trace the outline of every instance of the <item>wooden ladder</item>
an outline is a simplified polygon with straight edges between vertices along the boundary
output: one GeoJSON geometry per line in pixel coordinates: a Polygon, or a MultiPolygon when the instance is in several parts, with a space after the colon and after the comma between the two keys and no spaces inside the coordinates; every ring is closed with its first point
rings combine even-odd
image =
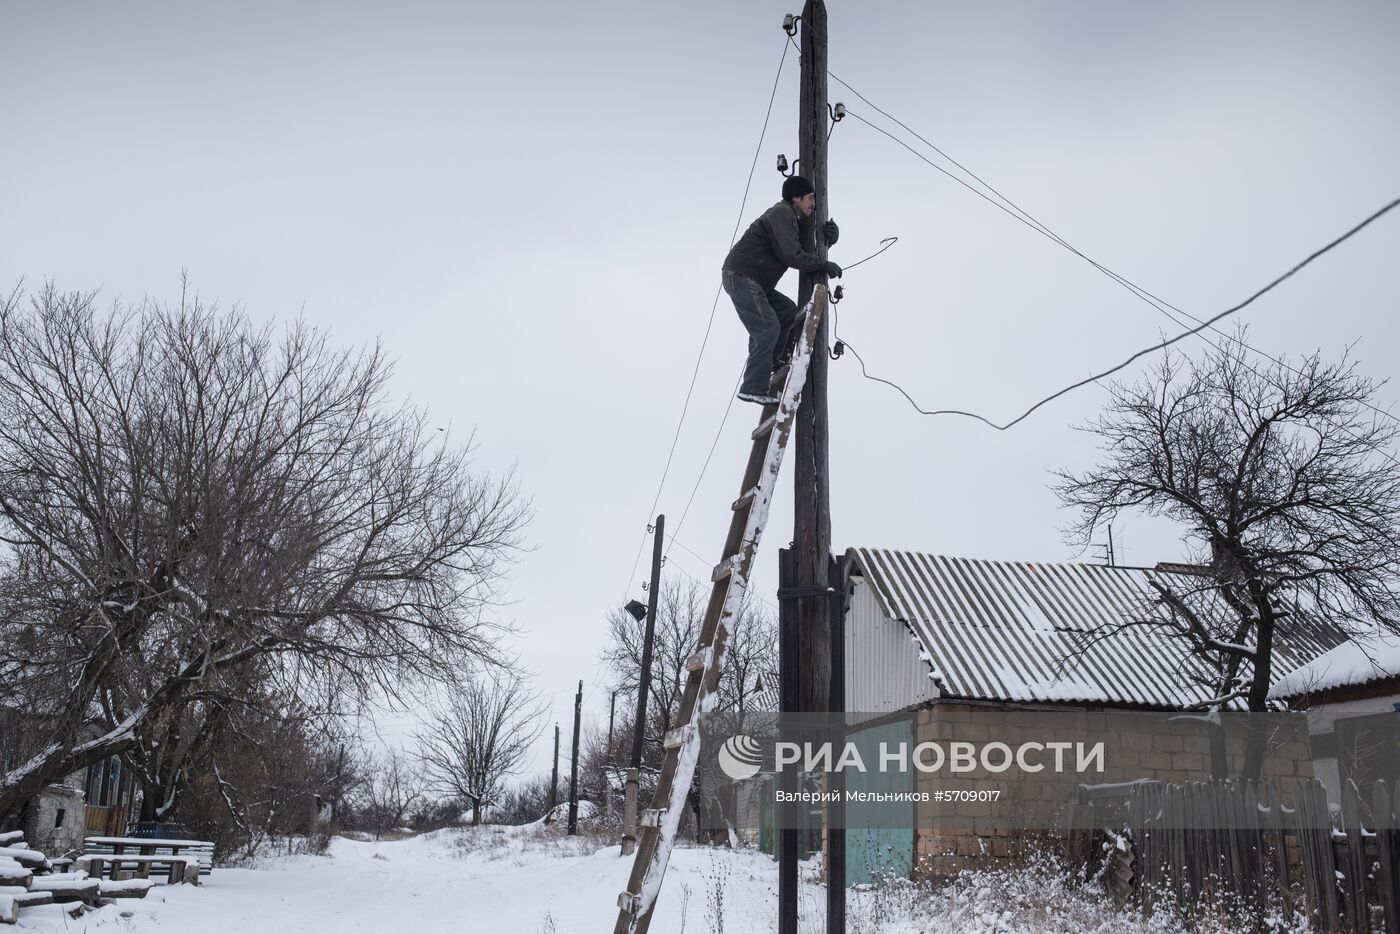
{"type": "Polygon", "coordinates": [[[717,687],[729,631],[728,624],[735,617],[745,596],[750,573],[806,379],[817,332],[827,304],[827,287],[818,284],[805,310],[803,327],[787,367],[774,373],[772,384],[783,383],[779,403],[763,407],[758,427],[752,433],[753,444],[723,550],[723,559],[712,572],[713,586],[696,650],[686,659],[687,679],[676,727],[666,734],[664,760],[656,785],[651,809],[642,814],[640,839],[627,889],[618,898],[619,913],[614,934],[646,934],[659,893],[699,758],[701,725],[717,702],[717,687]]]}

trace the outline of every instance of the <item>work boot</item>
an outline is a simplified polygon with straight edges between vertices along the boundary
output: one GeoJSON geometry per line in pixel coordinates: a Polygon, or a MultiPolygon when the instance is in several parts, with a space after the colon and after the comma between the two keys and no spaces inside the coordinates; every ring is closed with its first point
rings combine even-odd
{"type": "Polygon", "coordinates": [[[761,393],[749,393],[741,391],[736,395],[741,401],[751,402],[763,405],[773,405],[780,402],[780,397],[771,394],[761,393]]]}

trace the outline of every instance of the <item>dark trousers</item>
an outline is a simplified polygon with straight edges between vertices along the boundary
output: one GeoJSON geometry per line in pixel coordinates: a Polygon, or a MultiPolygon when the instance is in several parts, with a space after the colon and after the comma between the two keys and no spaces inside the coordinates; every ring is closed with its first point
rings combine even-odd
{"type": "Polygon", "coordinates": [[[775,290],[764,290],[753,280],[725,269],[722,273],[722,284],[734,304],[739,317],[749,334],[749,352],[740,389],[743,393],[764,395],[768,394],[771,373],[779,358],[786,348],[790,329],[798,313],[797,305],[790,299],[775,290]]]}

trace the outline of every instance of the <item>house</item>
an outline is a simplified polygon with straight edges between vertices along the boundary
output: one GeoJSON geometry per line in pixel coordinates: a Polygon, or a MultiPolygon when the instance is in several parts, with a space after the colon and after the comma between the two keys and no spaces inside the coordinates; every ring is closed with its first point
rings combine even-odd
{"type": "Polygon", "coordinates": [[[133,816],[132,812],[136,791],[135,775],[131,769],[119,756],[113,755],[88,767],[82,775],[82,787],[86,789],[85,828],[89,835],[125,835],[133,816]]]}
{"type": "MultiPolygon", "coordinates": [[[[847,814],[847,866],[853,882],[866,870],[943,875],[1008,858],[1029,831],[1064,829],[1067,810],[1082,784],[1106,785],[1143,780],[1184,781],[1210,778],[1214,769],[1239,769],[1245,751],[1241,732],[1221,719],[1186,713],[1212,699],[1218,679],[1166,623],[1154,583],[1185,593],[1202,593],[1200,569],[1179,565],[1138,568],[971,559],[856,547],[846,553],[847,602],[843,664],[847,710],[871,716],[858,735],[862,749],[932,749],[939,768],[884,769],[846,777],[848,790],[911,800],[906,817],[882,811],[863,828],[847,814]],[[985,755],[962,771],[945,766],[954,741],[973,742],[985,755]],[[1043,768],[1048,747],[1074,749],[1073,767],[1043,768]]],[[[1275,651],[1275,671],[1288,671],[1325,652],[1339,641],[1334,632],[1297,613],[1283,625],[1275,651]]],[[[1276,730],[1263,770],[1266,778],[1312,777],[1305,731],[1296,720],[1276,730]]]]}
{"type": "Polygon", "coordinates": [[[19,829],[23,829],[26,841],[34,848],[54,856],[82,853],[84,838],[89,835],[121,835],[127,832],[135,790],[134,776],[116,755],[75,772],[62,781],[48,785],[26,803],[19,817],[19,829]]]}
{"type": "MultiPolygon", "coordinates": [[[[127,831],[137,790],[134,773],[115,755],[70,774],[46,786],[0,822],[0,830],[23,830],[27,843],[40,851],[57,856],[82,851],[84,835],[121,835],[127,831]]],[[[51,741],[54,728],[52,718],[27,706],[0,706],[0,765],[7,769],[20,768],[51,741]]],[[[83,738],[90,739],[98,735],[96,726],[84,726],[83,738]]]]}
{"type": "Polygon", "coordinates": [[[1361,792],[1361,801],[1367,801],[1376,781],[1393,781],[1400,777],[1400,634],[1375,631],[1355,636],[1318,657],[1291,670],[1273,686],[1270,697],[1288,703],[1291,708],[1305,711],[1315,760],[1315,774],[1327,790],[1329,804],[1340,808],[1342,787],[1350,782],[1361,792]]]}

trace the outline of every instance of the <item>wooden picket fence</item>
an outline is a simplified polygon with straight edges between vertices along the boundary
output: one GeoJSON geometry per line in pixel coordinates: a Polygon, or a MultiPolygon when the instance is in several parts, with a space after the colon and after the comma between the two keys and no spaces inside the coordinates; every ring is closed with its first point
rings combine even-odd
{"type": "Polygon", "coordinates": [[[1102,794],[1083,788],[1072,819],[1071,852],[1090,853],[1087,827],[1107,827],[1112,838],[1105,874],[1108,884],[1149,912],[1167,906],[1190,914],[1203,902],[1243,908],[1261,919],[1266,913],[1305,914],[1319,933],[1400,934],[1400,782],[1376,783],[1364,802],[1352,786],[1344,790],[1340,816],[1331,814],[1323,787],[1315,781],[1279,782],[1141,783],[1102,794]]]}

